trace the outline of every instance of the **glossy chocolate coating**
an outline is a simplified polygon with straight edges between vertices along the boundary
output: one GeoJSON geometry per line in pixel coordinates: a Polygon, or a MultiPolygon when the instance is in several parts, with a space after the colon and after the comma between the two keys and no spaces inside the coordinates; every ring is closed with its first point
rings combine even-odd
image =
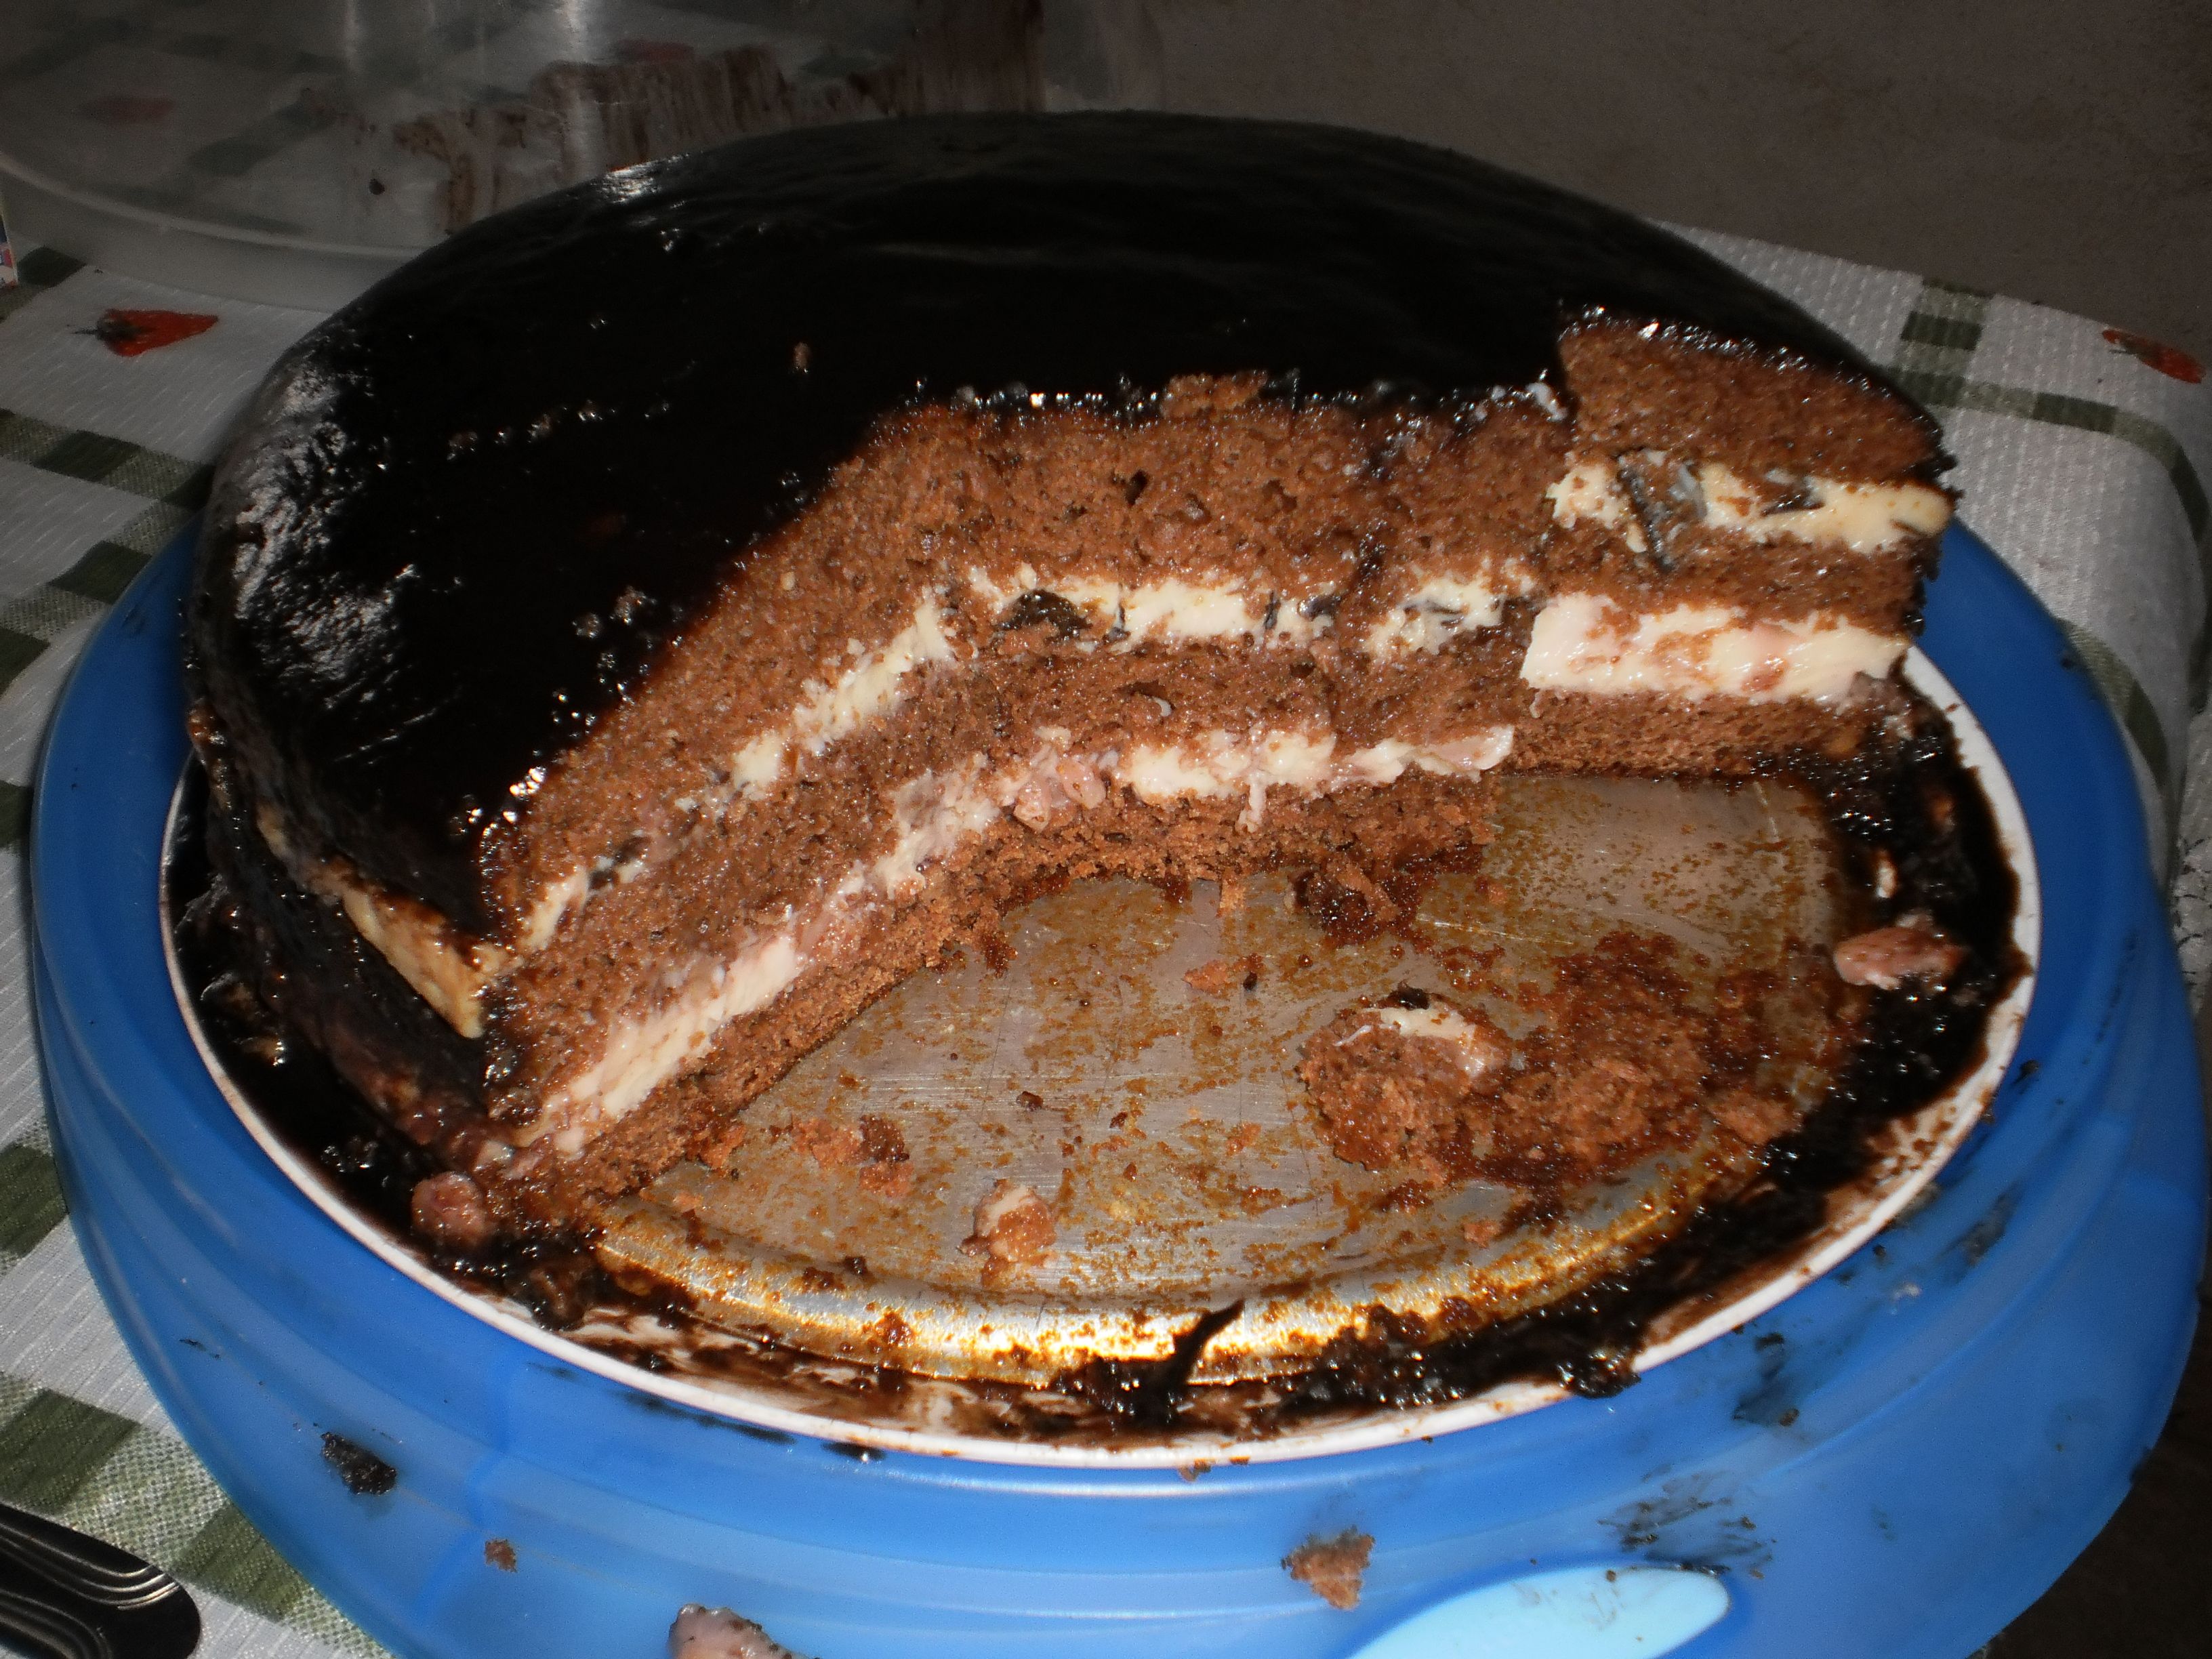
{"type": "Polygon", "coordinates": [[[763,534],[789,518],[886,410],[963,395],[1094,398],[1139,417],[1175,375],[1263,372],[1275,396],[1449,405],[1546,378],[1557,384],[1559,326],[1601,309],[1870,374],[1844,343],[1796,309],[1680,240],[1622,214],[1441,150],[1333,128],[1116,114],[950,117],[799,131],[618,173],[505,213],[420,257],[313,332],[276,368],[218,477],[190,618],[193,663],[258,786],[383,880],[481,927],[480,859],[526,813],[529,775],[578,738],[763,534]]]}

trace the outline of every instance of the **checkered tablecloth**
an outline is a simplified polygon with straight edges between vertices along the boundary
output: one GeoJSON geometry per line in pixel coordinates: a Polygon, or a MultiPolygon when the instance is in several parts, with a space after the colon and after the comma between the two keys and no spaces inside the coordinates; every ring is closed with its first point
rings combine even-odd
{"type": "MultiPolygon", "coordinates": [[[[38,743],[56,696],[89,630],[204,498],[210,459],[244,398],[277,354],[317,320],[314,313],[192,295],[82,266],[50,250],[17,250],[16,285],[0,288],[0,854],[9,866],[0,890],[0,1498],[74,1524],[141,1553],[191,1584],[209,1619],[209,1655],[290,1656],[379,1652],[262,1540],[179,1438],[106,1316],[65,1219],[48,1138],[28,999],[23,842],[38,743]],[[178,313],[215,319],[204,331],[129,356],[132,313],[178,313]]],[[[1967,518],[2059,617],[2132,742],[2158,859],[2175,878],[2177,933],[2194,984],[2212,967],[2212,720],[2191,719],[2202,697],[2212,552],[2212,387],[2181,353],[2094,322],[1938,281],[1701,233],[1691,234],[1722,258],[1790,295],[1895,374],[1943,419],[1967,518]]]]}

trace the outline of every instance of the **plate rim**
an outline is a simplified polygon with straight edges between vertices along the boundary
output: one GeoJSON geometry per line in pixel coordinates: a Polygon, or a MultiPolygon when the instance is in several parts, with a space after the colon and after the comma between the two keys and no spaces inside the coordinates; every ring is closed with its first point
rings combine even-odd
{"type": "MultiPolygon", "coordinates": [[[[538,1324],[514,1298],[454,1281],[358,1208],[320,1166],[301,1154],[258,1114],[232,1079],[208,1038],[175,951],[167,870],[191,768],[189,756],[164,816],[159,903],[164,966],[179,1013],[206,1073],[249,1137],[322,1215],[388,1267],[476,1320],[568,1365],[693,1411],[780,1432],[936,1458],[1048,1468],[1180,1469],[1200,1462],[1276,1463],[1403,1444],[1519,1416],[1573,1397],[1559,1382],[1516,1379],[1465,1399],[1423,1407],[1376,1408],[1323,1425],[1247,1438],[1199,1429],[1157,1434],[1127,1443],[998,1438],[836,1417],[786,1402],[764,1385],[699,1382],[647,1370],[538,1324]]],[[[1928,1136],[1925,1150],[1871,1185],[1872,1200],[1831,1218],[1796,1249],[1761,1264],[1742,1291],[1638,1349],[1627,1362],[1638,1376],[1705,1346],[1773,1309],[1855,1255],[1922,1196],[1980,1122],[2008,1072],[2039,981],[2044,914],[2039,868],[2022,804],[1991,738],[1952,683],[1916,643],[1907,653],[1903,677],[1948,720],[1960,763],[1984,792],[2002,854],[2017,884],[2010,937],[2023,968],[1985,1018],[1976,1066],[1911,1116],[1890,1125],[1889,1139],[1928,1136]]]]}

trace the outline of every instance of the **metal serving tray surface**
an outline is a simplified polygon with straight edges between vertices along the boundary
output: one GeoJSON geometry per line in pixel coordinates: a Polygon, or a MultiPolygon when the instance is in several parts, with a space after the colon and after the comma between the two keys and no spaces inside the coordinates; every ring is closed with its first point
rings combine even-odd
{"type": "MultiPolygon", "coordinates": [[[[1409,984],[1480,1006],[1510,1034],[1530,1019],[1491,988],[1547,981],[1556,960],[1625,928],[1678,942],[1668,965],[1705,1001],[1723,975],[1786,968],[1788,956],[1835,941],[1841,876],[1815,803],[1790,787],[1507,776],[1480,866],[1435,882],[1410,933],[1333,946],[1280,877],[1255,880],[1241,908],[1223,915],[1216,884],[1200,883],[1184,904],[1133,882],[1081,882],[1006,919],[1012,960],[918,974],[863,1013],[747,1110],[744,1139],[719,1170],[685,1164],[611,1215],[601,1255],[678,1285],[711,1322],[932,1374],[1042,1383],[1097,1355],[1156,1359],[1198,1316],[1239,1302],[1243,1310],[1206,1345],[1197,1378],[1218,1382],[1286,1371],[1373,1306],[1434,1317],[1450,1299],[1502,1317],[1576,1287],[1675,1229],[1715,1187],[1741,1180],[1746,1164],[1718,1135],[1581,1188],[1540,1219],[1516,1220],[1518,1189],[1479,1180],[1421,1203],[1397,1170],[1370,1171],[1334,1155],[1293,1071],[1306,1039],[1346,1006],[1409,984]],[[1058,1224],[1050,1255],[991,1283],[988,1258],[963,1249],[977,1205],[1002,1178],[1047,1200],[1058,1224]],[[866,1183],[851,1152],[889,1124],[908,1153],[893,1194],[866,1183]],[[1194,988],[1187,974],[1231,963],[1221,990],[1194,988]]],[[[1826,1079],[1806,1078],[1808,1105],[1826,1079]]]]}

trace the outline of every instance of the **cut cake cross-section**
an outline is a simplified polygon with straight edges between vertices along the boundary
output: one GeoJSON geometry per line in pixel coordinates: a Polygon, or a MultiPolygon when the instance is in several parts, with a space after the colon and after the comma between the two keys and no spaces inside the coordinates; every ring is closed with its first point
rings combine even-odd
{"type": "Polygon", "coordinates": [[[1134,116],[956,118],[796,133],[613,176],[467,230],[311,334],[276,369],[220,471],[190,614],[195,739],[210,776],[216,908],[245,939],[256,991],[400,1130],[482,1192],[482,1214],[446,1181],[423,1224],[557,1225],[727,1134],[747,1103],[867,1002],[1047,885],[1099,874],[1181,884],[1287,866],[1376,896],[1407,860],[1474,854],[1499,769],[1739,775],[1875,745],[1917,712],[1896,678],[1950,506],[1932,424],[1822,328],[1681,242],[1613,212],[1439,151],[1328,129],[1134,116]]]}

